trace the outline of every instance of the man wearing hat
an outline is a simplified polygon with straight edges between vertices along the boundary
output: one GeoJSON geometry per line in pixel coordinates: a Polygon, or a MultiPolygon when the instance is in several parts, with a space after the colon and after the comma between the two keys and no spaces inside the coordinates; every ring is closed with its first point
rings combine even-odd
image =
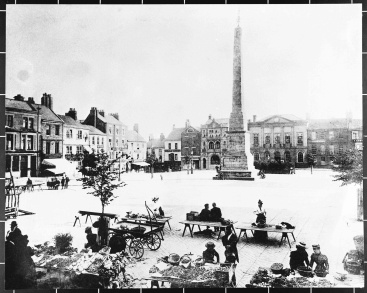
{"type": "Polygon", "coordinates": [[[296,270],[299,266],[305,266],[309,267],[310,265],[308,257],[308,253],[306,251],[307,248],[305,243],[304,242],[300,242],[296,244],[296,250],[291,252],[290,255],[290,267],[292,271],[296,270]]]}
{"type": "Polygon", "coordinates": [[[8,232],[6,239],[6,240],[11,242],[16,245],[19,239],[21,235],[22,236],[21,230],[19,229],[16,221],[12,221],[11,224],[11,230],[9,231],[8,232]]]}
{"type": "Polygon", "coordinates": [[[237,246],[238,239],[237,237],[232,231],[232,226],[227,226],[226,229],[225,234],[222,238],[222,243],[226,250],[228,250],[228,252],[232,252],[235,256],[238,263],[239,261],[237,246]]]}
{"type": "Polygon", "coordinates": [[[214,249],[215,245],[213,242],[209,242],[205,245],[207,249],[204,251],[203,252],[203,258],[205,262],[206,263],[219,263],[219,256],[218,252],[214,249]],[[216,262],[214,260],[214,256],[217,258],[216,262]]]}
{"type": "Polygon", "coordinates": [[[315,262],[316,264],[315,271],[329,273],[329,266],[328,259],[325,255],[321,253],[320,246],[319,244],[315,244],[317,245],[312,245],[314,253],[311,255],[311,259],[310,266],[312,268],[314,264],[315,262]]]}

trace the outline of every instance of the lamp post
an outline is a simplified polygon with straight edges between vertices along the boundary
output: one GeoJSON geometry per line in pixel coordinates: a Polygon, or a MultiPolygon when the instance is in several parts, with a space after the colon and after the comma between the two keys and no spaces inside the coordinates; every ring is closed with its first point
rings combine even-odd
{"type": "Polygon", "coordinates": [[[39,153],[40,149],[39,142],[39,112],[41,108],[38,105],[37,110],[37,136],[36,134],[37,142],[36,159],[36,175],[38,178],[39,174],[39,165],[40,165],[38,161],[39,161],[39,153]]]}

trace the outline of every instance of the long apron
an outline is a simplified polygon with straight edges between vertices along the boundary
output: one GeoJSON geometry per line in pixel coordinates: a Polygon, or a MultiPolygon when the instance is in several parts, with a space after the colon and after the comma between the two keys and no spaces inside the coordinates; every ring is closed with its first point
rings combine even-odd
{"type": "MultiPolygon", "coordinates": [[[[268,237],[267,231],[256,231],[255,229],[254,234],[254,236],[255,240],[262,241],[266,240],[268,237]]],[[[266,223],[266,216],[263,214],[259,214],[256,219],[256,223],[260,223],[258,222],[263,221],[266,223]]]]}

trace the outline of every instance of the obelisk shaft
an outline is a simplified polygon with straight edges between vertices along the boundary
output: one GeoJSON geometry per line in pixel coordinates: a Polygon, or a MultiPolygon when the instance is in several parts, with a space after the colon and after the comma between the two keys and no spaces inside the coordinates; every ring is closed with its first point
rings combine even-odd
{"type": "Polygon", "coordinates": [[[242,31],[238,25],[235,30],[234,46],[233,69],[233,80],[232,103],[232,111],[230,115],[229,126],[229,131],[244,131],[244,124],[242,108],[242,101],[241,78],[241,35],[242,31]]]}

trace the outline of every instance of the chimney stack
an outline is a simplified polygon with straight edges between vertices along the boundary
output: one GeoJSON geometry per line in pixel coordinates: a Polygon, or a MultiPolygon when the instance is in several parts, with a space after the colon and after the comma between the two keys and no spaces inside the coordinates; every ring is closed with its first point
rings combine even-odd
{"type": "Polygon", "coordinates": [[[28,97],[28,103],[33,104],[35,104],[34,98],[32,97],[28,97]]]}
{"type": "Polygon", "coordinates": [[[153,140],[154,139],[154,135],[152,134],[150,134],[149,137],[149,141],[153,140]]]}
{"type": "Polygon", "coordinates": [[[41,104],[47,107],[52,110],[53,110],[53,98],[50,94],[44,93],[41,99],[41,104]]]}
{"type": "Polygon", "coordinates": [[[117,113],[110,113],[109,115],[113,117],[117,120],[119,120],[119,114],[117,113]]]}
{"type": "Polygon", "coordinates": [[[76,112],[75,108],[70,108],[69,112],[64,114],[66,115],[64,116],[68,116],[72,118],[77,121],[77,110],[76,112]]]}
{"type": "Polygon", "coordinates": [[[15,96],[14,95],[14,100],[20,101],[24,101],[24,97],[19,94],[15,96]]]}
{"type": "Polygon", "coordinates": [[[134,124],[133,129],[135,131],[138,133],[139,133],[139,126],[136,122],[136,124],[134,124]]]}
{"type": "Polygon", "coordinates": [[[173,124],[173,131],[175,128],[175,124],[173,124]]]}
{"type": "Polygon", "coordinates": [[[105,115],[105,114],[104,110],[99,110],[99,114],[104,117],[105,115]]]}
{"type": "Polygon", "coordinates": [[[190,125],[189,119],[187,119],[185,125],[185,126],[187,129],[190,125]]]}
{"type": "Polygon", "coordinates": [[[256,122],[256,117],[258,116],[254,115],[253,116],[253,122],[256,122]]]}
{"type": "Polygon", "coordinates": [[[164,134],[162,132],[160,135],[160,139],[162,142],[165,138],[164,134]]]}
{"type": "Polygon", "coordinates": [[[208,118],[209,118],[210,121],[212,119],[212,115],[210,114],[208,118]]]}

